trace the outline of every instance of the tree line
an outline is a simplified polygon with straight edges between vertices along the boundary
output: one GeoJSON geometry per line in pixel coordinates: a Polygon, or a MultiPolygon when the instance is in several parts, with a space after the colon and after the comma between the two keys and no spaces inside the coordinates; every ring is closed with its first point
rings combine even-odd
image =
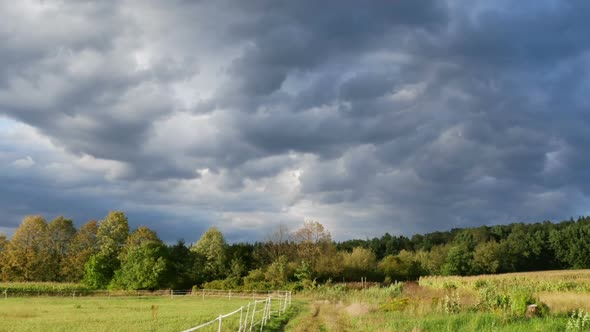
{"type": "Polygon", "coordinates": [[[362,277],[378,282],[415,279],[423,275],[463,275],[557,269],[590,268],[590,218],[586,217],[555,223],[547,221],[531,224],[517,223],[505,225],[458,228],[448,231],[419,234],[409,237],[386,234],[379,238],[333,242],[328,230],[318,222],[308,221],[291,233],[285,226],[280,226],[260,242],[228,244],[220,231],[214,227],[207,230],[196,243],[188,245],[181,240],[174,244],[166,244],[149,227],[141,226],[131,232],[124,212],[112,211],[102,221],[90,221],[76,229],[72,220],[60,217],[48,222],[41,216],[26,216],[10,240],[0,233],[0,281],[32,281],[81,282],[98,289],[151,289],[164,288],[185,289],[195,286],[214,288],[270,289],[279,287],[300,288],[311,288],[320,282],[358,281],[362,277]]]}

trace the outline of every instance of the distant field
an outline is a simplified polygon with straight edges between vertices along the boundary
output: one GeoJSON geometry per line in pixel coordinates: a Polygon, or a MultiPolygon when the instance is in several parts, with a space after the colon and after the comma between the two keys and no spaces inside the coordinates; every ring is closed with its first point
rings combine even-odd
{"type": "Polygon", "coordinates": [[[402,283],[386,288],[374,287],[362,290],[347,290],[340,286],[323,287],[304,293],[310,300],[309,308],[293,319],[285,326],[285,331],[299,332],[308,331],[405,331],[409,332],[468,331],[582,331],[590,330],[590,316],[574,319],[571,311],[583,309],[590,314],[590,270],[569,270],[472,276],[426,277],[421,278],[419,284],[414,282],[402,283]],[[540,312],[530,319],[526,317],[528,304],[537,304],[540,312]]]}
{"type": "MultiPolygon", "coordinates": [[[[198,297],[176,297],[172,299],[168,297],[127,298],[86,297],[76,298],[44,297],[0,299],[0,331],[91,331],[173,331],[177,332],[216,318],[221,314],[229,313],[252,300],[246,299],[208,298],[202,299],[198,297]]],[[[237,329],[239,315],[223,321],[224,327],[237,329]]]]}
{"type": "Polygon", "coordinates": [[[543,292],[556,292],[570,291],[584,293],[590,293],[590,269],[583,270],[565,270],[545,271],[531,272],[511,273],[491,275],[482,275],[462,277],[454,276],[429,276],[420,278],[420,285],[438,288],[443,288],[455,285],[460,288],[474,288],[483,281],[489,282],[499,287],[508,288],[516,286],[531,287],[534,291],[543,292]]]}

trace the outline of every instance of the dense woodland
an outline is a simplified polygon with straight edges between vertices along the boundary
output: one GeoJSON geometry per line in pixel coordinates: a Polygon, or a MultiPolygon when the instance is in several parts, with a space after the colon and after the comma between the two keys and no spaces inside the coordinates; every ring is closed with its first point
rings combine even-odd
{"type": "Polygon", "coordinates": [[[590,268],[590,216],[554,223],[547,221],[532,224],[516,223],[508,225],[486,226],[415,235],[410,238],[386,234],[379,238],[333,242],[329,232],[318,222],[305,222],[302,227],[291,232],[283,226],[275,229],[264,242],[227,244],[220,230],[213,227],[206,231],[196,244],[188,245],[181,240],[171,246],[160,240],[155,232],[143,226],[131,231],[125,214],[114,210],[102,221],[90,221],[76,229],[72,221],[61,216],[48,223],[42,216],[26,216],[10,240],[0,233],[0,279],[4,281],[38,281],[81,282],[98,289],[154,289],[163,288],[186,289],[191,287],[260,289],[281,288],[311,288],[322,282],[358,281],[362,276],[371,281],[384,282],[413,279],[423,275],[462,275],[555,269],[590,268]]]}

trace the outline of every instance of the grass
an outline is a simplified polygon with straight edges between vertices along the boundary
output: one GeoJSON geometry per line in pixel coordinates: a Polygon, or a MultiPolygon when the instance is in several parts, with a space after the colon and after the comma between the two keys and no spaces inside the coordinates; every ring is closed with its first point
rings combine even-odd
{"type": "MultiPolygon", "coordinates": [[[[231,299],[188,297],[177,297],[173,299],[166,297],[127,298],[85,297],[77,298],[37,297],[33,298],[16,298],[0,299],[0,331],[106,331],[173,331],[177,332],[216,318],[221,314],[229,313],[252,300],[246,299],[231,299]]],[[[223,320],[223,326],[233,330],[237,330],[239,314],[223,320]]]]}
{"type": "MultiPolygon", "coordinates": [[[[396,284],[389,287],[373,287],[365,289],[351,289],[338,285],[321,286],[298,294],[287,313],[278,318],[273,318],[264,331],[302,332],[307,331],[343,332],[350,331],[402,331],[415,332],[438,331],[565,331],[572,321],[571,313],[575,308],[590,312],[590,270],[552,271],[464,277],[422,277],[419,283],[396,284]],[[538,304],[540,316],[525,318],[526,307],[532,303],[538,304]]],[[[221,314],[228,313],[251,301],[234,298],[206,298],[186,296],[172,299],[168,297],[122,298],[88,297],[70,298],[60,297],[14,298],[0,299],[0,331],[68,331],[72,330],[95,331],[179,331],[216,318],[221,314]]],[[[224,320],[224,330],[237,330],[239,316],[232,320],[224,320]]],[[[590,329],[590,317],[583,328],[590,329]]]]}
{"type": "Polygon", "coordinates": [[[502,289],[513,288],[517,286],[529,287],[536,292],[565,292],[590,293],[590,270],[587,269],[583,270],[562,270],[514,273],[510,273],[491,275],[481,275],[464,277],[456,276],[431,276],[421,277],[419,281],[420,285],[436,288],[445,288],[450,286],[454,286],[458,288],[476,288],[477,284],[483,281],[493,284],[497,287],[502,289]]]}
{"type": "MultiPolygon", "coordinates": [[[[285,331],[299,332],[304,331],[402,331],[415,332],[438,331],[564,331],[572,319],[570,317],[573,310],[582,309],[590,313],[590,270],[572,270],[568,271],[551,271],[463,277],[429,277],[421,278],[420,283],[409,283],[383,288],[376,287],[360,290],[350,290],[338,285],[330,287],[322,287],[302,293],[309,301],[309,305],[285,326],[285,331]],[[538,304],[539,313],[536,317],[526,318],[526,312],[528,304],[538,304]]],[[[584,327],[576,330],[590,330],[590,319],[584,327]]]]}

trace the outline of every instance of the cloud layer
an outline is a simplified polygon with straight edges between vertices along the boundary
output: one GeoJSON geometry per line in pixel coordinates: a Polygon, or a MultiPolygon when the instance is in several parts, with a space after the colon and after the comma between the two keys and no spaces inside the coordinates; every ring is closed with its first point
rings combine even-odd
{"type": "Polygon", "coordinates": [[[10,233],[25,214],[68,215],[79,223],[104,216],[111,208],[127,211],[133,226],[145,224],[156,229],[165,240],[196,240],[209,225],[218,225],[232,241],[261,239],[280,223],[296,229],[305,218],[325,223],[337,239],[380,235],[386,232],[404,234],[475,225],[565,218],[588,213],[590,190],[590,159],[585,152],[590,140],[590,94],[590,40],[587,36],[590,5],[583,1],[538,1],[533,5],[502,1],[476,1],[468,6],[453,0],[359,2],[355,1],[168,1],[24,1],[0,4],[0,192],[1,231],[10,233]]]}

